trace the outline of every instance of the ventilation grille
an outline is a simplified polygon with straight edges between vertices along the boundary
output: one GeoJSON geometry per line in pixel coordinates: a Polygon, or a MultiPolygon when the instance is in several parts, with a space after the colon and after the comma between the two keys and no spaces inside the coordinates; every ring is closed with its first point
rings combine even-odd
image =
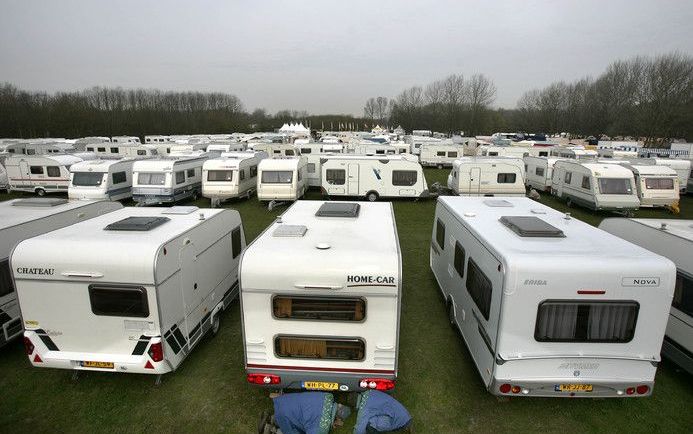
{"type": "Polygon", "coordinates": [[[307,227],[303,225],[286,225],[282,224],[277,227],[274,231],[272,235],[274,237],[303,237],[307,231],[307,227]]]}
{"type": "Polygon", "coordinates": [[[322,204],[314,216],[321,217],[343,217],[354,218],[358,217],[360,210],[360,204],[356,203],[334,202],[327,202],[322,204]]]}
{"type": "Polygon", "coordinates": [[[105,230],[114,231],[138,231],[145,232],[153,229],[171,220],[166,217],[148,217],[144,216],[142,217],[129,217],[119,221],[110,224],[105,227],[105,230]]]}
{"type": "Polygon", "coordinates": [[[68,199],[58,198],[29,198],[25,199],[19,199],[12,202],[12,206],[23,207],[52,207],[64,204],[68,202],[68,199]]]}
{"type": "Polygon", "coordinates": [[[488,200],[484,200],[484,204],[485,204],[490,207],[513,207],[512,203],[506,200],[500,199],[490,199],[488,200]]]}
{"type": "Polygon", "coordinates": [[[161,215],[162,214],[175,215],[186,215],[190,214],[199,210],[199,208],[195,206],[173,206],[166,210],[162,211],[161,215]]]}
{"type": "Polygon", "coordinates": [[[514,232],[522,237],[537,237],[560,238],[566,237],[563,231],[549,224],[540,218],[531,216],[504,216],[499,219],[499,221],[514,232]]]}

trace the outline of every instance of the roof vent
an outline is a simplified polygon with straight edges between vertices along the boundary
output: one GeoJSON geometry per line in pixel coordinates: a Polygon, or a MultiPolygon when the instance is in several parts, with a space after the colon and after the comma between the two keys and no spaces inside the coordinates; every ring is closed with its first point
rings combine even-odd
{"type": "Polygon", "coordinates": [[[560,238],[564,238],[565,234],[559,229],[549,224],[540,218],[531,216],[503,216],[498,220],[504,225],[522,237],[539,237],[560,238]]]}
{"type": "Polygon", "coordinates": [[[272,234],[273,237],[303,237],[307,231],[307,227],[303,225],[288,225],[284,224],[277,227],[272,234]]]}
{"type": "Polygon", "coordinates": [[[19,199],[12,202],[11,206],[26,207],[52,207],[63,204],[68,203],[68,199],[58,198],[29,198],[25,199],[19,199]]]}
{"type": "Polygon", "coordinates": [[[492,207],[513,207],[512,203],[506,200],[500,199],[488,199],[490,200],[485,200],[483,201],[487,206],[492,207]]]}
{"type": "Polygon", "coordinates": [[[176,215],[187,215],[192,213],[198,210],[199,208],[195,206],[173,206],[161,212],[161,214],[176,215]]]}
{"type": "Polygon", "coordinates": [[[360,210],[360,204],[356,203],[338,202],[327,202],[322,204],[314,216],[321,217],[343,217],[354,218],[358,217],[360,210]]]}
{"type": "Polygon", "coordinates": [[[157,227],[171,220],[166,217],[153,217],[143,216],[141,217],[128,217],[122,220],[107,225],[104,229],[111,231],[148,231],[157,227]]]}

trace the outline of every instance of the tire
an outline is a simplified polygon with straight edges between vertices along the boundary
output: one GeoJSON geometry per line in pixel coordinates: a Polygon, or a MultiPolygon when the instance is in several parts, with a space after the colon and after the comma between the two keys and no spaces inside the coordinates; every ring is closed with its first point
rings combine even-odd
{"type": "Polygon", "coordinates": [[[35,192],[36,194],[41,197],[45,196],[46,193],[44,189],[43,188],[39,188],[35,190],[35,192]]]}
{"type": "Polygon", "coordinates": [[[379,196],[378,195],[376,192],[370,192],[366,195],[366,199],[370,202],[375,202],[377,201],[379,196]]]}
{"type": "Polygon", "coordinates": [[[439,169],[443,169],[443,165],[442,164],[438,164],[437,167],[439,169]]]}
{"type": "Polygon", "coordinates": [[[456,327],[455,313],[454,312],[453,303],[449,301],[448,304],[448,318],[451,326],[456,327]]]}
{"type": "Polygon", "coordinates": [[[198,199],[198,194],[196,190],[192,195],[192,201],[197,201],[198,199]]]}
{"type": "Polygon", "coordinates": [[[219,313],[217,313],[212,319],[212,323],[210,331],[212,336],[216,336],[218,333],[220,329],[220,324],[219,313]]]}

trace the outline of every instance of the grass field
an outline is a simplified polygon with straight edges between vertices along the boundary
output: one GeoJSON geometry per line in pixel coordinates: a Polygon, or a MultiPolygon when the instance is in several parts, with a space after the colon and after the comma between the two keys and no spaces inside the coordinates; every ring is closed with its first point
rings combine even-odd
{"type": "MultiPolygon", "coordinates": [[[[659,366],[653,397],[644,399],[604,399],[600,400],[517,398],[502,402],[486,392],[460,336],[449,325],[443,301],[427,264],[435,201],[422,202],[398,201],[394,204],[403,257],[404,285],[400,348],[399,378],[395,395],[411,412],[417,433],[496,432],[690,432],[693,421],[693,379],[666,361],[659,366]]],[[[161,386],[155,386],[153,376],[85,373],[75,382],[68,371],[31,368],[19,340],[0,350],[0,432],[214,432],[251,433],[260,411],[272,408],[267,392],[247,385],[244,376],[239,305],[235,301],[222,317],[222,329],[218,335],[201,343],[176,372],[164,376],[161,386]]],[[[248,242],[257,236],[285,207],[269,212],[255,199],[227,204],[241,213],[248,242]]],[[[607,215],[571,208],[574,217],[596,224],[607,215]]],[[[444,170],[426,169],[428,183],[444,182],[448,172],[444,170]]],[[[682,218],[693,218],[693,199],[682,199],[682,218]]],[[[543,196],[541,202],[563,211],[569,210],[551,197],[543,196]]],[[[639,211],[637,217],[671,216],[663,211],[639,211]]],[[[356,418],[352,416],[338,433],[350,432],[356,418]]],[[[319,194],[310,192],[308,199],[319,199],[319,194]]],[[[197,206],[208,206],[207,200],[199,200],[197,206]]],[[[0,195],[0,201],[15,196],[0,195]]]]}

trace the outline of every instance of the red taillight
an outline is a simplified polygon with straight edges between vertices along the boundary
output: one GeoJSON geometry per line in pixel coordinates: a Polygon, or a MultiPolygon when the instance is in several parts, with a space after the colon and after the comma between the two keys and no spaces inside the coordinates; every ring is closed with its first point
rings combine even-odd
{"type": "Polygon", "coordinates": [[[636,388],[630,387],[626,389],[626,394],[629,395],[633,395],[635,393],[635,389],[636,388]]]}
{"type": "Polygon", "coordinates": [[[153,362],[159,362],[163,360],[163,349],[161,341],[150,345],[148,352],[149,355],[153,362]]]}
{"type": "Polygon", "coordinates": [[[499,387],[499,391],[502,393],[506,394],[510,392],[511,390],[511,385],[506,383],[504,383],[499,387]]]}
{"type": "Polygon", "coordinates": [[[361,388],[368,389],[373,389],[383,391],[392,390],[395,386],[395,381],[388,379],[370,378],[360,379],[359,385],[361,388]]]}
{"type": "Polygon", "coordinates": [[[649,386],[645,385],[638,385],[636,389],[637,394],[641,394],[640,395],[648,393],[649,390],[649,386]]]}
{"type": "Polygon", "coordinates": [[[251,373],[247,375],[247,381],[252,384],[265,385],[279,384],[281,381],[281,377],[276,375],[270,374],[265,374],[251,373]]]}
{"type": "Polygon", "coordinates": [[[519,386],[515,385],[513,385],[511,389],[512,393],[515,394],[519,393],[521,390],[521,388],[519,386]]]}
{"type": "Polygon", "coordinates": [[[34,357],[33,361],[36,363],[42,363],[42,360],[38,354],[37,353],[34,357]]]}
{"type": "Polygon", "coordinates": [[[27,355],[31,355],[33,352],[35,348],[33,344],[29,338],[25,336],[24,335],[23,340],[24,344],[26,353],[27,355]]]}

